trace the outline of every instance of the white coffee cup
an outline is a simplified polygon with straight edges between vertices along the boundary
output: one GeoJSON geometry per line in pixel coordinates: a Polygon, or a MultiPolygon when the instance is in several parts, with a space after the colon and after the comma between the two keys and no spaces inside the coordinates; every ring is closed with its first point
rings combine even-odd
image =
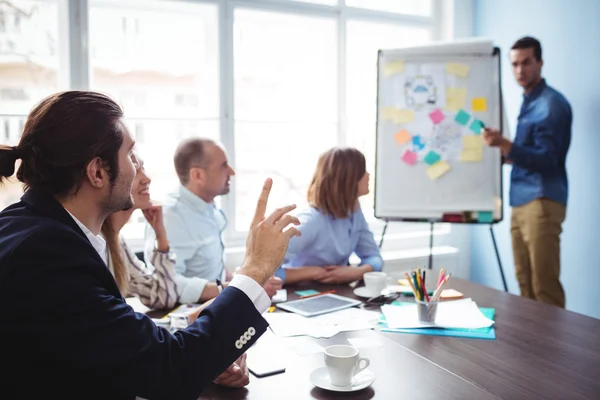
{"type": "Polygon", "coordinates": [[[365,286],[370,293],[374,296],[380,295],[382,290],[386,288],[388,284],[388,278],[385,272],[378,272],[372,271],[374,272],[368,272],[363,275],[363,279],[365,283],[365,286]]]}
{"type": "Polygon", "coordinates": [[[329,375],[331,384],[337,386],[349,386],[352,381],[352,377],[367,368],[370,364],[369,358],[359,358],[359,350],[353,346],[347,345],[333,345],[326,348],[324,352],[325,365],[326,365],[329,375]]]}

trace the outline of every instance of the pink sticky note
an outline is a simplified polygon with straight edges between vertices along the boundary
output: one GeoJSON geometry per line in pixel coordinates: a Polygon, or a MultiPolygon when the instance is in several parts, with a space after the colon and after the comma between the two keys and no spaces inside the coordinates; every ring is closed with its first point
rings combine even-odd
{"type": "Polygon", "coordinates": [[[415,165],[417,161],[418,156],[417,155],[415,152],[408,150],[406,150],[402,157],[402,160],[408,164],[411,165],[415,165]]]}
{"type": "Polygon", "coordinates": [[[442,121],[443,121],[445,117],[442,111],[438,108],[429,114],[430,118],[434,124],[438,124],[442,121]]]}

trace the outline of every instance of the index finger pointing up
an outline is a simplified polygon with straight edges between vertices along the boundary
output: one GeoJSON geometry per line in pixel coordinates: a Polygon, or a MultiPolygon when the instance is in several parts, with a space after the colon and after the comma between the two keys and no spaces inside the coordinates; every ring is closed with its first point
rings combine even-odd
{"type": "Polygon", "coordinates": [[[266,210],[268,199],[272,185],[272,179],[268,177],[265,181],[264,185],[258,200],[254,217],[252,223],[253,226],[261,222],[265,217],[266,210]]]}

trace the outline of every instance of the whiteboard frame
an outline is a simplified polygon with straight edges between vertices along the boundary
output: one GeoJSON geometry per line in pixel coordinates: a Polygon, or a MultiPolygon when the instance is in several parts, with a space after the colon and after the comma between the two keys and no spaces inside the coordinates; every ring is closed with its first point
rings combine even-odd
{"type": "MultiPolygon", "coordinates": [[[[499,198],[499,203],[494,213],[494,217],[492,222],[481,222],[471,216],[463,215],[462,221],[454,218],[445,219],[443,214],[435,217],[425,215],[421,216],[401,216],[377,215],[377,198],[378,173],[375,174],[374,187],[374,214],[375,218],[388,222],[392,221],[405,222],[449,223],[485,225],[490,225],[498,223],[504,220],[504,186],[503,165],[505,161],[503,154],[500,158],[501,165],[499,169],[500,173],[499,180],[500,185],[499,198]],[[499,217],[496,212],[498,210],[499,217]]],[[[502,135],[504,131],[504,109],[502,87],[501,48],[493,45],[490,57],[496,57],[498,62],[499,108],[499,130],[502,135]]],[[[379,143],[380,106],[380,84],[379,86],[381,68],[380,63],[382,58],[381,56],[383,51],[389,52],[390,50],[379,49],[377,57],[377,75],[376,79],[377,89],[376,104],[377,104],[376,127],[376,134],[375,136],[376,144],[379,143]]],[[[377,167],[379,147],[380,146],[376,145],[375,164],[375,171],[378,171],[377,167]]],[[[455,53],[452,55],[465,56],[469,56],[477,53],[474,52],[467,52],[465,53],[455,53]]],[[[484,46],[486,42],[481,42],[484,46]]],[[[436,45],[431,48],[435,49],[436,45]]],[[[458,43],[459,46],[463,43],[458,43]]],[[[456,216],[456,213],[451,214],[456,216]]]]}

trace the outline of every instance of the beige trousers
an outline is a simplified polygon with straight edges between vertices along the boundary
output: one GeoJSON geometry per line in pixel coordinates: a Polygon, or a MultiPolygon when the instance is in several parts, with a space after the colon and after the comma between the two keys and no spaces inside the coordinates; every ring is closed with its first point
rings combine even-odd
{"type": "Polygon", "coordinates": [[[565,308],[565,295],[560,280],[560,235],[562,231],[562,224],[566,215],[566,206],[545,198],[541,198],[521,206],[513,207],[511,221],[511,232],[515,269],[522,296],[565,308]]]}

